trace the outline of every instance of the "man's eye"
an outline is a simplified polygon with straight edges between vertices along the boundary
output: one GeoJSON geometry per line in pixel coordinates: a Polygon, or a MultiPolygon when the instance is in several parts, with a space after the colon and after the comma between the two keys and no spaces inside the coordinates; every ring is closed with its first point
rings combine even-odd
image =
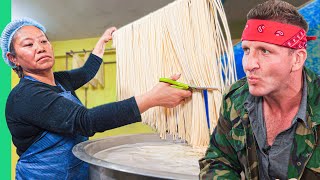
{"type": "Polygon", "coordinates": [[[249,48],[243,48],[244,53],[247,54],[251,51],[250,50],[249,48]]]}
{"type": "Polygon", "coordinates": [[[42,40],[41,43],[47,43],[49,41],[46,40],[42,40]]]}
{"type": "Polygon", "coordinates": [[[24,45],[30,47],[34,45],[31,43],[27,43],[29,44],[26,44],[24,45]]]}
{"type": "Polygon", "coordinates": [[[262,52],[265,54],[269,54],[271,52],[265,49],[262,49],[262,52]]]}

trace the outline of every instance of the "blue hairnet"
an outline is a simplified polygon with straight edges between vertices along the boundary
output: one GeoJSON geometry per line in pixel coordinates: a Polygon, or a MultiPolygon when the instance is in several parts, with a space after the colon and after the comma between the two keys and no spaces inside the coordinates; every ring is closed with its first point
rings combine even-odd
{"type": "Polygon", "coordinates": [[[14,35],[21,27],[26,26],[34,26],[42,30],[45,34],[46,30],[43,25],[30,18],[25,17],[23,18],[17,19],[12,21],[6,26],[1,35],[0,42],[1,47],[2,51],[2,56],[4,60],[10,67],[14,68],[15,66],[6,56],[7,52],[10,52],[10,46],[12,39],[14,35]]]}

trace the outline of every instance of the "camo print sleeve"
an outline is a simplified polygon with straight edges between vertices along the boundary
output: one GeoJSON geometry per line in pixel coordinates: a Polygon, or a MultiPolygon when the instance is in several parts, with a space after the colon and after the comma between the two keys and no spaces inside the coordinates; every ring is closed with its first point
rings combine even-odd
{"type": "Polygon", "coordinates": [[[241,168],[237,156],[236,150],[232,146],[229,141],[233,138],[230,137],[232,126],[229,116],[230,116],[231,106],[228,100],[224,100],[220,112],[220,117],[217,125],[212,135],[211,134],[210,144],[206,152],[205,157],[199,160],[200,170],[199,179],[240,179],[241,168]]]}

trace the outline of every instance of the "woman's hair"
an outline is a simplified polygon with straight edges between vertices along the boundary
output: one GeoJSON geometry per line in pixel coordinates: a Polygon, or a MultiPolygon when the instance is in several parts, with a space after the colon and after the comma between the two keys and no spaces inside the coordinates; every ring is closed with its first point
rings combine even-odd
{"type": "Polygon", "coordinates": [[[303,17],[297,10],[294,6],[286,2],[279,0],[270,0],[258,5],[252,9],[251,9],[247,15],[247,20],[252,19],[269,20],[276,21],[282,23],[294,25],[299,27],[303,29],[307,32],[308,30],[308,25],[304,18],[303,17]]]}
{"type": "Polygon", "coordinates": [[[46,31],[45,27],[36,21],[30,18],[26,17],[24,17],[17,19],[13,20],[9,23],[8,23],[4,29],[1,34],[0,42],[0,46],[2,51],[2,56],[5,63],[12,68],[15,67],[15,64],[8,59],[7,54],[9,51],[10,53],[10,48],[11,42],[15,33],[21,28],[24,26],[34,26],[38,28],[45,33],[46,31]]]}
{"type": "MultiPolygon", "coordinates": [[[[23,78],[24,76],[23,70],[21,66],[17,66],[11,69],[15,70],[13,71],[16,72],[19,78],[23,78]]],[[[16,52],[14,48],[13,43],[15,41],[15,37],[13,37],[11,43],[10,41],[10,46],[9,50],[11,54],[11,55],[15,57],[16,56],[16,52]]]]}

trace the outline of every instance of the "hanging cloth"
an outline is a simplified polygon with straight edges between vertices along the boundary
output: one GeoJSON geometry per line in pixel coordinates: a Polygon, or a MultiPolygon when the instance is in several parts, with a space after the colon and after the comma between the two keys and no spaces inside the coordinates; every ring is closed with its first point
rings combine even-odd
{"type": "MultiPolygon", "coordinates": [[[[74,54],[73,52],[72,57],[73,55],[72,64],[72,69],[76,69],[82,67],[84,65],[84,61],[78,54],[74,54]]],[[[81,87],[88,88],[89,86],[89,85],[87,82],[86,84],[81,87]]]]}
{"type": "Polygon", "coordinates": [[[72,54],[73,59],[72,60],[72,69],[76,69],[82,67],[84,64],[84,62],[82,58],[77,54],[72,54]]]}
{"type": "MultiPolygon", "coordinates": [[[[32,144],[20,157],[16,166],[16,179],[55,179],[59,180],[72,179],[88,179],[88,164],[75,157],[72,152],[72,148],[77,144],[84,141],[88,140],[88,138],[80,135],[62,135],[54,133],[47,131],[42,133],[39,139],[32,144]]],[[[72,95],[70,91],[66,91],[59,83],[58,85],[64,91],[58,94],[80,105],[82,105],[78,98],[72,95]]],[[[30,76],[26,76],[23,78],[35,81],[39,81],[30,76]]]]}
{"type": "Polygon", "coordinates": [[[105,83],[104,70],[104,65],[103,62],[100,66],[100,67],[97,73],[94,78],[101,86],[102,87],[104,88],[105,83]]]}
{"type": "Polygon", "coordinates": [[[97,82],[104,88],[105,83],[104,70],[104,65],[102,62],[98,71],[93,79],[97,80],[95,81],[97,82]]]}
{"type": "MultiPolygon", "coordinates": [[[[95,89],[98,85],[98,83],[96,79],[94,78],[92,78],[89,82],[89,84],[93,86],[95,89]]],[[[91,53],[87,52],[86,52],[84,56],[84,63],[87,61],[91,53]]]]}

